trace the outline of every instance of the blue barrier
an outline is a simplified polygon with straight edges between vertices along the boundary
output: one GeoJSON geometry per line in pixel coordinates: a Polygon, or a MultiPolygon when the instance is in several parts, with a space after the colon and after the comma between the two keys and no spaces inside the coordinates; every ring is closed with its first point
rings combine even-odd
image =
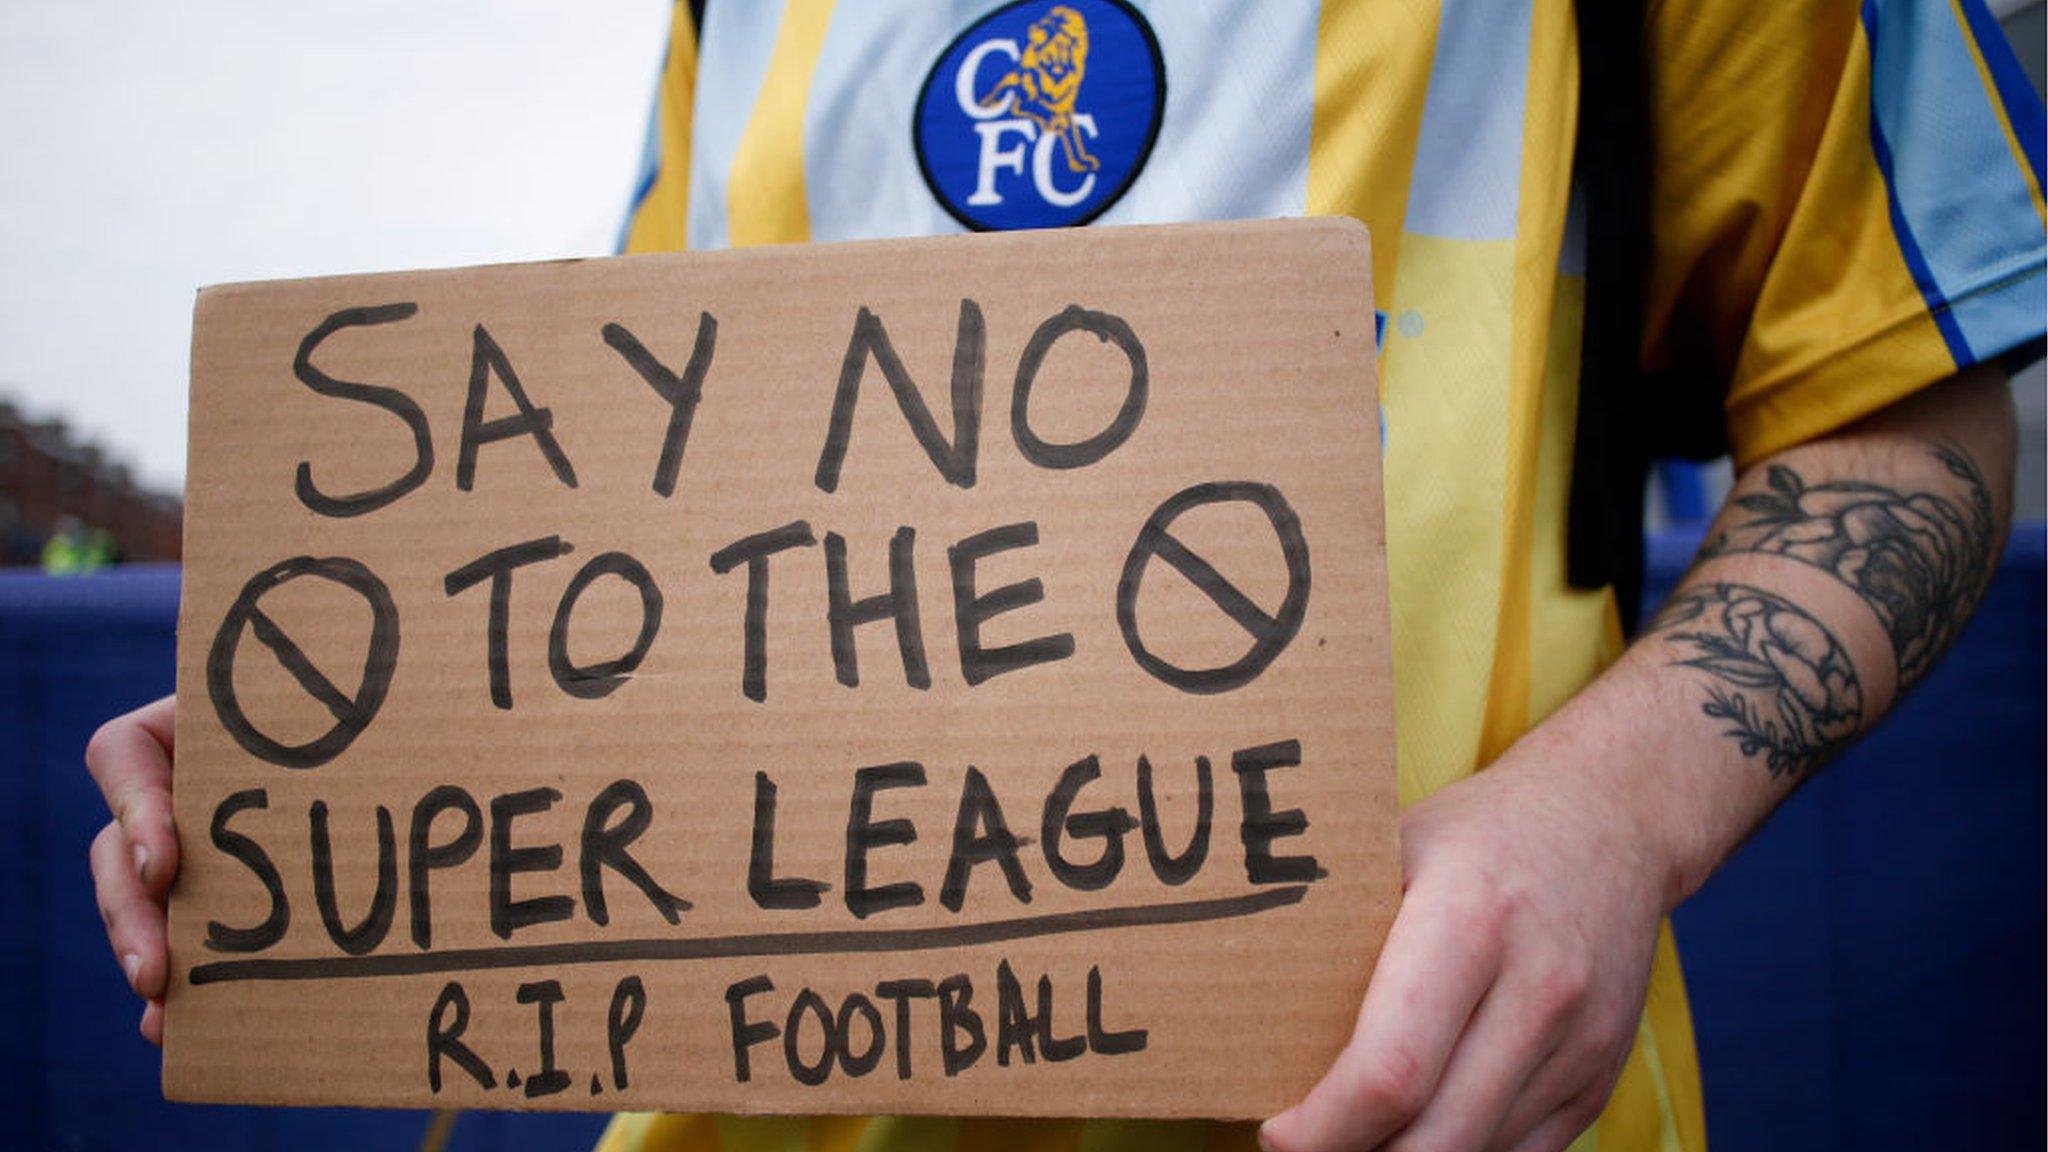
{"type": "MultiPolygon", "coordinates": [[[[2018,530],[1985,605],[1949,660],[1864,745],[1804,789],[1677,917],[1696,1019],[1714,1144],[1723,1149],[2041,1148],[2044,1134],[2044,986],[2048,986],[2044,833],[2044,590],[2048,535],[2035,523],[2018,530]]],[[[171,1105],[159,1097],[156,1053],[135,1035],[137,1008],[108,952],[93,904],[84,851],[106,814],[79,761],[84,742],[100,721],[170,690],[177,570],[132,567],[74,580],[0,573],[0,725],[10,752],[0,768],[0,897],[13,914],[0,921],[0,1006],[13,1028],[0,1053],[0,1148],[299,1150],[413,1146],[427,1126],[426,1113],[171,1105]]],[[[602,1120],[591,1116],[468,1113],[457,1123],[450,1149],[588,1148],[602,1120]]],[[[1651,546],[1650,599],[1667,589],[1689,556],[1691,540],[1656,539],[1651,546]]]]}
{"type": "MultiPolygon", "coordinates": [[[[2048,730],[2044,730],[2044,586],[2048,586],[2043,524],[2017,527],[1992,588],[1947,660],[1896,708],[1874,734],[1781,807],[1763,833],[1736,855],[1675,918],[1681,958],[1692,994],[1708,1108],[1710,1142],[1724,1149],[2038,1149],[2044,1147],[2044,1022],[2047,1018],[2048,849],[2044,849],[2048,730]]],[[[1690,541],[1652,541],[1650,600],[1667,589],[1690,555],[1690,541]]]]}
{"type": "MultiPolygon", "coordinates": [[[[84,864],[86,848],[108,815],[81,763],[84,743],[103,720],[171,691],[178,569],[135,567],[69,579],[0,572],[0,727],[9,753],[0,772],[0,894],[14,914],[0,919],[0,1010],[12,1024],[9,1042],[0,1046],[0,1149],[189,1149],[228,1152],[416,1147],[430,1119],[426,1112],[343,1109],[274,1109],[170,1104],[160,1097],[158,1053],[138,1036],[138,1008],[108,950],[84,864]]],[[[454,1126],[450,1152],[592,1147],[603,1120],[589,1115],[466,1113],[454,1126]]]]}

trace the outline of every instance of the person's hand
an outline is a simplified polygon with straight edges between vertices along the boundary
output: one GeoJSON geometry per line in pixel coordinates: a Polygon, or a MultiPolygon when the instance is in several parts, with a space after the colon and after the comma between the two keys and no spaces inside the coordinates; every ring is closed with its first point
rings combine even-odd
{"type": "Polygon", "coordinates": [[[162,999],[169,974],[165,906],[169,887],[178,869],[179,851],[171,804],[174,697],[167,697],[105,723],[92,737],[85,750],[86,766],[100,788],[113,818],[92,842],[89,856],[101,915],[113,951],[132,989],[146,1001],[140,1024],[141,1035],[159,1046],[162,1040],[162,999]]]}
{"type": "Polygon", "coordinates": [[[1564,1147],[1598,1118],[1636,1037],[1661,916],[1666,910],[1673,867],[1610,780],[1581,770],[1556,748],[1544,755],[1519,745],[1494,766],[1416,803],[1403,814],[1404,902],[1375,968],[1352,1038],[1322,1081],[1296,1106],[1266,1122],[1259,1137],[1269,1152],[1553,1152],[1564,1147]]]}

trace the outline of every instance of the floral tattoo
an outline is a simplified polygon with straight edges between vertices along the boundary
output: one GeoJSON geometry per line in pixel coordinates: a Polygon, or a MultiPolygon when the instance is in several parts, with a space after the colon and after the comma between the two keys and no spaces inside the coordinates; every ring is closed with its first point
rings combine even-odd
{"type": "MultiPolygon", "coordinates": [[[[1936,443],[1930,452],[1963,489],[1955,496],[1910,491],[1850,479],[1811,484],[1796,469],[1778,463],[1767,468],[1765,488],[1736,497],[1733,505],[1747,515],[1702,548],[1701,559],[1745,553],[1781,555],[1826,571],[1856,592],[1874,610],[1894,645],[1901,691],[1917,682],[1956,635],[1984,590],[1996,561],[2000,534],[1989,489],[1975,461],[1954,444],[1936,443]]],[[[1684,589],[1665,607],[1651,627],[1680,650],[1675,664],[1700,670],[1712,678],[1702,712],[1721,722],[1746,758],[1762,755],[1773,778],[1803,775],[1843,749],[1867,721],[1863,687],[1843,645],[1812,615],[1779,595],[1741,584],[1707,584],[1684,589]]]]}
{"type": "Polygon", "coordinates": [[[1785,599],[1764,590],[1740,584],[1706,584],[1683,589],[1661,611],[1654,626],[1683,652],[1676,664],[1701,670],[1713,678],[1703,713],[1728,724],[1725,734],[1737,742],[1744,757],[1762,754],[1773,778],[1796,776],[1811,770],[1847,745],[1863,722],[1863,688],[1842,644],[1812,616],[1785,599]]]}
{"type": "Polygon", "coordinates": [[[1958,500],[1928,492],[1905,492],[1873,483],[1844,480],[1809,485],[1795,468],[1773,464],[1767,471],[1767,489],[1740,496],[1733,502],[1750,516],[1709,544],[1702,556],[1749,552],[1785,555],[1829,572],[1856,591],[1875,610],[1894,644],[1902,690],[1917,682],[1956,635],[1983,590],[1995,565],[2000,535],[1988,487],[1976,463],[1955,445],[1932,444],[1932,455],[1965,487],[1958,500]]]}

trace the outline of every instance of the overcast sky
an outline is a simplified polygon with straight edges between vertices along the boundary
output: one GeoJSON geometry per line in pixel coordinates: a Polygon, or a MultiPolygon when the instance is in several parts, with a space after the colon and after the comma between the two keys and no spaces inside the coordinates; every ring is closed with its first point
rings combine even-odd
{"type": "Polygon", "coordinates": [[[602,254],[612,249],[636,169],[668,20],[664,0],[397,2],[393,0],[184,0],[118,3],[88,0],[0,0],[0,393],[39,417],[60,416],[165,492],[182,486],[191,306],[197,286],[228,281],[602,254]]]}

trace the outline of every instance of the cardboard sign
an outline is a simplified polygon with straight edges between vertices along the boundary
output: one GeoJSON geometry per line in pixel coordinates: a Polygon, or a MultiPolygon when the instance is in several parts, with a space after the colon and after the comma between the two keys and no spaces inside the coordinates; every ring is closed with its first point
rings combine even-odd
{"type": "Polygon", "coordinates": [[[200,294],[195,324],[175,799],[185,852],[172,907],[165,1091],[184,1100],[509,1108],[1257,1117],[1284,1107],[1314,1083],[1346,1040],[1399,887],[1368,240],[1357,224],[1322,221],[1011,235],[545,264],[218,287],[200,294]]]}

